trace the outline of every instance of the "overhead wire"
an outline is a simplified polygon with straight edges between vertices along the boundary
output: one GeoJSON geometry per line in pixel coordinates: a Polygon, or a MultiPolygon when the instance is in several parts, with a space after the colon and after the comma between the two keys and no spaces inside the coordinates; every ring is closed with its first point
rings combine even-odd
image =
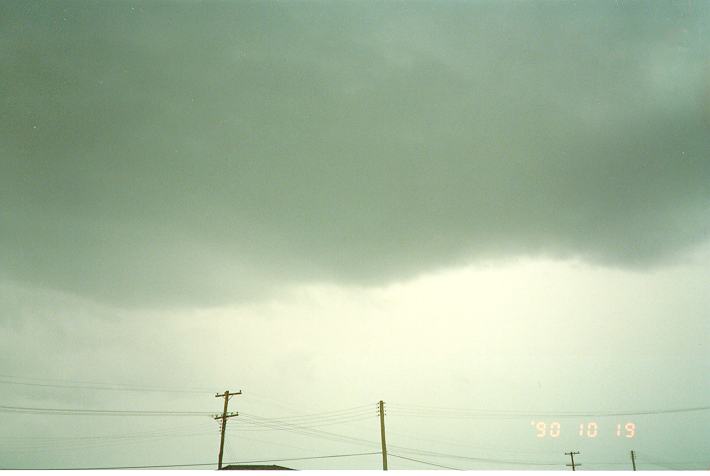
{"type": "Polygon", "coordinates": [[[410,433],[406,433],[395,431],[388,429],[387,432],[388,435],[396,435],[405,436],[410,439],[418,440],[430,443],[436,443],[456,446],[462,448],[469,450],[482,451],[503,452],[508,454],[515,453],[519,455],[528,456],[539,455],[540,451],[523,451],[516,449],[497,447],[473,445],[449,438],[429,438],[416,435],[410,433]]]}
{"type": "MultiPolygon", "coordinates": [[[[289,410],[297,412],[301,409],[289,403],[250,391],[250,395],[256,395],[257,399],[265,401],[267,404],[289,410]]],[[[344,435],[339,435],[333,439],[333,435],[337,434],[328,431],[326,436],[321,432],[320,436],[315,436],[314,434],[304,435],[305,436],[319,437],[326,440],[340,442],[344,442],[337,439],[338,437],[343,438],[351,438],[344,435]]],[[[290,430],[271,425],[273,426],[266,427],[266,430],[277,430],[290,431],[295,434],[298,434],[297,431],[290,429],[290,430]]],[[[351,427],[357,427],[361,429],[364,429],[361,422],[356,420],[348,422],[343,422],[351,425],[351,427]]],[[[373,441],[358,439],[362,441],[356,444],[365,444],[368,446],[379,446],[379,443],[371,442],[373,441]]],[[[379,408],[377,404],[369,404],[361,406],[373,408],[376,410],[379,408]]],[[[369,419],[371,417],[365,416],[362,421],[369,419]]],[[[253,431],[246,429],[242,429],[239,431],[253,431]]],[[[347,441],[347,443],[352,443],[352,441],[347,441]]],[[[366,431],[370,431],[369,427],[366,431]]]]}
{"type": "Polygon", "coordinates": [[[481,463],[504,464],[508,464],[528,466],[559,466],[559,463],[553,462],[530,461],[514,460],[491,458],[466,456],[419,449],[390,444],[389,447],[399,452],[410,453],[425,456],[439,457],[472,461],[481,463]]]}
{"type": "Polygon", "coordinates": [[[364,446],[379,446],[378,442],[348,436],[313,428],[305,428],[297,425],[274,422],[252,415],[244,417],[251,422],[275,429],[287,431],[305,436],[315,437],[337,442],[342,442],[364,446]]]}
{"type": "MultiPolygon", "coordinates": [[[[379,443],[328,431],[318,430],[319,427],[344,424],[355,425],[362,421],[375,418],[377,405],[367,404],[334,411],[313,413],[284,417],[268,418],[248,413],[240,412],[244,419],[238,418],[235,424],[228,428],[228,432],[240,435],[241,438],[246,438],[243,433],[255,431],[281,431],[300,436],[320,439],[325,441],[370,447],[379,447],[379,443]]],[[[270,405],[274,405],[283,409],[299,412],[299,408],[271,398],[263,398],[270,405]]]]}
{"type": "Polygon", "coordinates": [[[519,410],[501,410],[441,407],[406,404],[394,404],[388,403],[388,409],[391,414],[406,416],[466,418],[511,418],[544,416],[565,417],[599,417],[655,415],[709,411],[710,406],[701,406],[646,410],[614,411],[541,411],[519,410]]]}
{"type": "Polygon", "coordinates": [[[0,441],[3,441],[2,446],[16,442],[28,441],[38,443],[49,441],[58,441],[105,440],[137,438],[177,434],[181,434],[180,430],[187,430],[191,432],[197,429],[206,429],[206,424],[199,425],[184,425],[173,427],[163,428],[146,431],[120,434],[108,434],[89,436],[58,435],[54,436],[0,436],[0,441]]]}
{"type": "MultiPolygon", "coordinates": [[[[373,405],[361,405],[342,409],[322,412],[271,417],[264,417],[249,413],[240,412],[239,424],[227,427],[230,432],[265,431],[286,431],[298,435],[324,439],[330,441],[378,448],[380,443],[365,439],[317,429],[324,426],[352,423],[374,418],[376,414],[372,409],[373,405]]],[[[507,416],[515,417],[548,415],[553,416],[608,416],[677,413],[681,412],[704,411],[710,407],[693,407],[635,412],[604,412],[600,413],[580,412],[548,412],[524,413],[516,411],[469,409],[388,404],[389,415],[400,416],[419,416],[424,415],[441,417],[442,413],[447,416],[458,417],[472,415],[470,412],[489,412],[474,415],[495,418],[507,416]]],[[[48,437],[33,439],[35,447],[56,447],[68,449],[130,443],[140,439],[157,439],[210,434],[206,433],[167,433],[163,430],[154,430],[143,434],[107,435],[92,437],[48,437]]],[[[215,416],[213,412],[154,410],[123,410],[31,407],[0,405],[0,412],[48,415],[103,416],[215,416]]],[[[559,466],[558,462],[528,461],[521,459],[508,459],[459,455],[390,444],[390,448],[400,453],[492,464],[535,466],[559,466]]],[[[649,464],[660,466],[672,464],[706,464],[702,462],[660,463],[652,462],[646,458],[649,464]]],[[[22,442],[15,441],[8,445],[22,451],[22,442]]],[[[392,455],[405,459],[416,459],[400,455],[392,455]]],[[[607,463],[588,463],[593,466],[607,463]]],[[[421,459],[421,464],[431,464],[421,459]]]]}
{"type": "MultiPolygon", "coordinates": [[[[302,451],[310,451],[310,448],[306,448],[286,443],[279,441],[275,441],[272,437],[272,439],[265,440],[254,438],[250,436],[246,436],[240,433],[238,439],[240,442],[244,440],[253,442],[262,443],[273,446],[278,446],[286,448],[290,448],[302,451]]],[[[227,433],[233,435],[237,433],[230,433],[229,428],[227,433]]]]}
{"type": "Polygon", "coordinates": [[[677,465],[700,465],[710,467],[710,459],[703,461],[657,461],[655,455],[650,455],[644,452],[635,451],[637,457],[636,461],[638,466],[639,463],[650,464],[656,466],[674,470],[687,469],[690,468],[678,468],[677,465]]]}
{"type": "MultiPolygon", "coordinates": [[[[334,433],[317,430],[316,427],[346,423],[357,421],[374,417],[374,413],[366,409],[371,405],[364,405],[345,409],[302,415],[298,415],[276,418],[265,418],[249,414],[242,416],[250,428],[240,428],[241,432],[259,429],[272,429],[289,431],[297,434],[353,444],[377,445],[377,443],[334,433]]],[[[4,405],[0,407],[0,412],[46,415],[101,416],[215,416],[210,412],[124,410],[57,408],[13,406],[4,405]]],[[[115,441],[103,441],[97,442],[91,437],[86,437],[87,441],[83,441],[83,437],[71,439],[58,440],[45,440],[35,441],[34,447],[40,446],[45,447],[51,446],[64,449],[122,444],[142,438],[147,439],[169,438],[183,436],[179,434],[166,434],[156,431],[141,435],[109,435],[102,437],[106,440],[111,439],[115,441]]],[[[15,442],[12,446],[18,450],[23,449],[21,442],[15,442]]],[[[205,434],[209,433],[193,433],[189,435],[205,434]]],[[[234,425],[229,428],[234,429],[234,425]]]]}
{"type": "Polygon", "coordinates": [[[46,451],[63,451],[96,448],[123,446],[134,444],[139,444],[144,445],[146,442],[159,441],[171,439],[212,435],[212,432],[195,432],[193,433],[187,433],[168,435],[159,435],[136,438],[132,438],[103,441],[78,441],[59,443],[43,443],[21,446],[6,446],[3,448],[12,450],[14,452],[35,452],[39,449],[46,451]]]}
{"type": "MultiPolygon", "coordinates": [[[[300,411],[300,407],[296,407],[292,404],[269,397],[250,391],[250,396],[256,394],[258,399],[263,401],[269,405],[296,412],[300,411]]],[[[356,427],[362,429],[364,429],[361,422],[356,420],[342,423],[348,423],[352,428],[356,427]]],[[[377,404],[362,405],[362,407],[374,408],[375,411],[379,408],[377,404]]],[[[289,431],[282,428],[278,428],[271,426],[273,427],[266,427],[265,430],[279,430],[289,431]]],[[[377,443],[370,442],[367,446],[370,446],[377,443]]],[[[370,418],[368,415],[367,417],[363,418],[363,421],[370,418]]],[[[251,430],[244,429],[240,431],[253,431],[251,430]]],[[[369,427],[366,431],[370,431],[369,427]]],[[[323,438],[327,440],[327,437],[323,438]]]]}
{"type": "MultiPolygon", "coordinates": [[[[302,425],[318,422],[326,422],[358,417],[363,416],[376,416],[375,410],[371,410],[361,407],[355,407],[353,408],[329,412],[323,412],[319,414],[295,415],[279,417],[260,417],[262,421],[270,421],[280,423],[288,423],[293,424],[302,425]]],[[[240,414],[246,416],[256,416],[242,411],[240,414]]]]}
{"type": "Polygon", "coordinates": [[[180,388],[168,387],[147,386],[117,383],[88,381],[76,381],[56,379],[25,377],[4,374],[0,374],[0,384],[55,388],[120,391],[143,392],[177,393],[188,394],[200,394],[211,393],[212,390],[204,388],[184,387],[180,388]]]}
{"type": "Polygon", "coordinates": [[[393,457],[411,461],[416,462],[427,465],[440,468],[453,470],[462,471],[462,469],[443,465],[425,461],[398,455],[392,453],[388,453],[388,456],[393,456],[393,457]]]}
{"type": "Polygon", "coordinates": [[[285,421],[288,420],[306,420],[316,418],[316,419],[356,412],[362,412],[369,408],[374,407],[369,404],[367,405],[362,405],[336,410],[305,414],[300,414],[275,417],[270,419],[285,421]]]}
{"type": "Polygon", "coordinates": [[[362,446],[371,447],[375,447],[379,446],[379,443],[355,438],[330,432],[326,432],[322,430],[308,429],[310,430],[304,430],[293,428],[281,428],[284,430],[295,434],[327,440],[332,442],[352,444],[362,446]]]}
{"type": "Polygon", "coordinates": [[[0,405],[0,412],[5,413],[37,414],[46,415],[71,415],[94,416],[205,416],[212,415],[214,412],[180,411],[158,410],[118,410],[96,409],[62,408],[28,407],[0,405]]]}
{"type": "Polygon", "coordinates": [[[284,420],[277,418],[261,418],[251,414],[241,412],[240,415],[245,418],[245,422],[239,421],[235,425],[244,431],[271,431],[281,429],[285,427],[305,429],[322,427],[372,419],[376,416],[373,412],[365,411],[361,411],[330,417],[322,417],[318,419],[313,418],[309,420],[284,420]],[[270,422],[272,425],[265,425],[270,422]]]}
{"type": "MultiPolygon", "coordinates": [[[[168,468],[188,467],[209,466],[216,466],[216,463],[212,462],[210,463],[191,463],[177,464],[155,465],[110,466],[96,467],[81,467],[59,468],[2,468],[9,470],[102,470],[135,469],[168,468]]],[[[235,461],[223,463],[225,465],[237,465],[259,463],[269,463],[291,461],[299,461],[323,459],[375,455],[380,454],[380,452],[368,452],[364,453],[357,453],[313,456],[272,459],[267,459],[243,461],[235,461]]]]}
{"type": "MultiPolygon", "coordinates": [[[[361,417],[322,422],[316,422],[304,425],[291,426],[287,428],[310,429],[317,429],[323,427],[341,425],[355,422],[359,422],[372,419],[372,416],[361,416],[361,417]]],[[[288,429],[282,426],[280,427],[272,425],[270,426],[265,426],[251,422],[250,422],[245,425],[233,425],[233,427],[243,432],[257,432],[278,431],[282,431],[288,429]]]]}
{"type": "Polygon", "coordinates": [[[215,434],[215,430],[207,431],[213,424],[206,421],[197,425],[193,424],[156,428],[151,430],[125,433],[102,434],[90,436],[80,435],[16,436],[0,436],[0,448],[17,452],[36,451],[40,448],[44,451],[58,451],[111,446],[118,446],[142,442],[215,434]]]}
{"type": "MultiPolygon", "coordinates": [[[[311,436],[326,439],[333,441],[372,446],[378,446],[379,443],[358,438],[351,437],[321,430],[307,430],[297,425],[285,425],[278,422],[268,421],[259,422],[258,417],[255,421],[275,429],[289,431],[307,436],[311,436]]],[[[461,459],[485,463],[525,465],[540,466],[558,466],[558,463],[551,463],[536,461],[525,461],[463,456],[417,449],[396,445],[390,445],[390,448],[397,450],[401,452],[419,454],[425,456],[429,456],[461,459]]]]}
{"type": "MultiPolygon", "coordinates": [[[[288,431],[306,436],[321,438],[333,441],[357,444],[364,444],[370,446],[377,446],[379,443],[320,430],[304,431],[310,429],[301,425],[292,424],[275,419],[270,419],[258,417],[254,415],[248,415],[240,414],[245,416],[247,420],[259,425],[263,425],[270,429],[288,431]]],[[[558,463],[551,463],[536,461],[527,461],[511,460],[491,458],[475,458],[436,452],[427,451],[395,445],[390,445],[391,448],[405,452],[414,452],[412,453],[438,457],[455,458],[487,463],[544,466],[558,466],[558,463]]],[[[372,418],[368,416],[364,418],[372,418]]]]}

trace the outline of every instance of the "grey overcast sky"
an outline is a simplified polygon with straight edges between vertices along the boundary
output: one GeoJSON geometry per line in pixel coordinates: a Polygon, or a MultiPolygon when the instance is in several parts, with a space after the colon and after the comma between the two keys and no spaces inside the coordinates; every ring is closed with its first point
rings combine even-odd
{"type": "MultiPolygon", "coordinates": [[[[710,2],[698,1],[294,1],[7,1],[0,8],[0,467],[122,466],[213,462],[218,429],[208,416],[114,416],[18,413],[16,407],[220,412],[215,391],[243,389],[231,404],[245,415],[230,420],[227,459],[243,461],[379,451],[375,402],[386,400],[392,468],[433,469],[422,462],[464,469],[566,469],[564,451],[578,450],[585,469],[629,469],[629,450],[636,450],[643,469],[710,469],[710,296],[710,2]],[[552,422],[561,422],[561,436],[551,436],[552,422]],[[535,437],[542,420],[547,436],[535,437]]],[[[296,468],[378,469],[379,455],[283,462],[296,468]]]]}

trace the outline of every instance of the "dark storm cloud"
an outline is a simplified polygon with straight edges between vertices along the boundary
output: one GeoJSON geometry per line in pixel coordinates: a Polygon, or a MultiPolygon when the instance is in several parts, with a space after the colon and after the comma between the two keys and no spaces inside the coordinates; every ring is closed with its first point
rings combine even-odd
{"type": "Polygon", "coordinates": [[[1,8],[2,126],[0,145],[2,195],[0,257],[4,278],[126,305],[198,304],[245,298],[295,279],[378,282],[464,261],[514,254],[574,255],[615,266],[646,266],[656,264],[706,239],[710,230],[710,75],[708,30],[710,7],[706,2],[620,2],[434,3],[308,3],[4,2],[1,8]]]}

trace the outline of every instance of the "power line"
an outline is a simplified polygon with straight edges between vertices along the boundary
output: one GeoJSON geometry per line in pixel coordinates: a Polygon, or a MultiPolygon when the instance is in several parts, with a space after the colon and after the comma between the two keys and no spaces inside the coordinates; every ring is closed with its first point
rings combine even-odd
{"type": "Polygon", "coordinates": [[[473,445],[457,440],[449,438],[430,438],[424,437],[410,433],[400,432],[388,430],[388,434],[404,436],[408,439],[418,440],[429,443],[445,444],[447,446],[455,446],[466,449],[468,451],[472,450],[479,451],[491,451],[496,452],[515,453],[524,456],[536,456],[541,453],[538,451],[526,451],[497,446],[497,447],[473,445]]]}
{"type": "MultiPolygon", "coordinates": [[[[251,437],[244,436],[243,434],[239,434],[239,440],[251,441],[264,444],[270,446],[277,446],[281,447],[294,449],[307,452],[310,451],[310,448],[304,448],[304,447],[278,441],[272,438],[268,439],[259,439],[251,437]]],[[[233,449],[232,445],[227,447],[231,450],[233,449]]]]}
{"type": "Polygon", "coordinates": [[[618,411],[603,412],[597,411],[532,411],[510,410],[473,409],[442,407],[430,407],[418,405],[391,404],[390,406],[394,415],[432,417],[438,418],[445,417],[459,418],[463,417],[478,418],[487,418],[508,417],[512,418],[523,417],[549,416],[562,417],[583,417],[628,416],[668,414],[706,411],[710,410],[710,406],[701,406],[650,410],[618,411]]]}
{"type": "MultiPolygon", "coordinates": [[[[296,412],[300,411],[300,407],[296,407],[286,402],[275,399],[265,395],[256,394],[257,396],[257,400],[261,400],[272,406],[276,406],[285,409],[296,412]]],[[[364,407],[371,408],[371,404],[361,406],[364,407]]],[[[364,427],[360,424],[352,426],[358,426],[362,429],[364,427]]],[[[372,441],[367,445],[372,445],[373,443],[372,441]]],[[[250,392],[251,396],[255,392],[250,392]]],[[[320,426],[326,426],[324,425],[317,425],[320,426]]],[[[246,431],[252,431],[250,430],[243,430],[246,431]]],[[[308,407],[312,409],[314,407],[308,407]]],[[[354,419],[353,422],[357,422],[354,419]]],[[[369,431],[369,428],[366,430],[369,431]]]]}
{"type": "Polygon", "coordinates": [[[290,424],[299,426],[317,423],[321,423],[338,422],[343,420],[347,420],[355,418],[368,417],[373,417],[377,414],[371,410],[371,406],[369,405],[364,408],[360,407],[329,412],[324,412],[319,414],[299,415],[269,418],[246,414],[242,412],[242,416],[251,416],[258,419],[262,422],[269,422],[279,424],[290,424]]]}
{"type": "MultiPolygon", "coordinates": [[[[295,407],[284,402],[263,395],[257,394],[257,400],[261,400],[272,406],[277,406],[288,410],[294,412],[299,412],[301,407],[295,407]]],[[[348,408],[348,409],[339,410],[328,412],[312,413],[309,415],[318,415],[326,413],[333,413],[363,408],[366,409],[371,409],[373,404],[367,404],[348,408]]],[[[286,420],[292,417],[279,417],[278,420],[286,420]]],[[[298,416],[294,416],[293,418],[298,418],[298,416]]],[[[250,391],[251,396],[253,392],[250,391]]],[[[374,415],[377,413],[371,413],[374,415]]]]}
{"type": "MultiPolygon", "coordinates": [[[[313,422],[306,425],[299,424],[294,426],[300,429],[313,429],[326,426],[341,425],[347,423],[358,422],[372,419],[372,415],[367,415],[334,420],[326,420],[319,422],[313,422]]],[[[278,431],[286,430],[289,428],[261,425],[252,421],[246,421],[244,422],[239,422],[234,428],[239,431],[246,432],[278,431]]]]}
{"type": "Polygon", "coordinates": [[[441,457],[445,458],[458,459],[483,463],[508,464],[530,466],[559,466],[559,463],[533,461],[511,460],[489,458],[465,456],[418,449],[405,447],[396,445],[390,445],[390,447],[402,452],[417,454],[425,456],[441,457]]]}
{"type": "Polygon", "coordinates": [[[287,420],[297,420],[317,418],[326,417],[337,416],[344,414],[356,412],[359,413],[372,408],[372,404],[368,404],[342,409],[315,413],[284,416],[280,417],[266,418],[268,419],[284,421],[287,420]]]}
{"type": "Polygon", "coordinates": [[[325,431],[312,429],[313,430],[302,430],[290,428],[281,428],[281,429],[298,435],[312,437],[333,442],[369,447],[380,447],[379,443],[375,442],[347,436],[325,431]]]}
{"type": "Polygon", "coordinates": [[[207,416],[213,414],[209,412],[180,411],[148,410],[122,410],[58,408],[24,407],[0,405],[0,412],[5,413],[37,414],[48,415],[72,415],[95,416],[207,416]]]}
{"type": "Polygon", "coordinates": [[[159,388],[135,387],[107,386],[92,385],[94,386],[84,385],[45,384],[41,383],[8,381],[10,380],[0,379],[0,384],[5,384],[37,387],[58,388],[79,389],[109,391],[145,392],[175,393],[188,394],[204,394],[209,392],[201,391],[184,391],[159,388]]]}
{"type": "Polygon", "coordinates": [[[103,382],[81,381],[75,381],[55,379],[44,379],[0,374],[0,384],[55,388],[85,389],[92,390],[126,391],[137,392],[164,392],[168,393],[201,394],[210,393],[209,389],[195,388],[176,388],[145,386],[128,384],[103,382]]]}
{"type": "Polygon", "coordinates": [[[207,421],[200,425],[187,425],[164,427],[146,431],[118,434],[107,434],[91,436],[60,435],[56,436],[0,436],[0,447],[13,452],[21,452],[36,451],[39,447],[44,451],[59,451],[129,445],[146,441],[155,441],[169,439],[183,438],[213,434],[213,431],[207,432],[207,421]]]}
{"type": "Polygon", "coordinates": [[[346,454],[328,455],[307,457],[287,458],[278,459],[270,460],[257,460],[241,462],[229,463],[227,464],[246,464],[250,463],[271,462],[296,461],[305,460],[324,459],[346,457],[360,456],[373,455],[379,455],[381,452],[365,452],[363,453],[354,453],[346,454]]]}
{"type": "Polygon", "coordinates": [[[345,423],[355,421],[360,421],[366,419],[372,419],[375,413],[367,412],[361,412],[359,413],[331,418],[325,418],[318,420],[314,420],[299,422],[293,422],[270,418],[265,418],[250,414],[240,413],[244,418],[243,420],[248,426],[255,427],[261,430],[266,429],[274,430],[295,429],[308,429],[323,426],[345,423]]]}
{"type": "MultiPolygon", "coordinates": [[[[250,414],[241,413],[242,417],[253,425],[265,427],[277,430],[294,431],[302,433],[314,433],[363,441],[379,446],[379,444],[371,441],[351,437],[321,430],[317,430],[311,427],[277,420],[269,419],[250,414]]],[[[356,419],[367,418],[373,418],[369,415],[364,417],[359,417],[356,419]]]]}
{"type": "MultiPolygon", "coordinates": [[[[188,430],[203,429],[207,428],[208,422],[204,422],[197,425],[193,424],[165,427],[144,431],[130,433],[112,434],[107,434],[91,436],[75,436],[69,435],[47,436],[0,436],[0,441],[27,440],[39,441],[74,440],[115,439],[148,436],[163,434],[174,434],[178,430],[188,430]]],[[[3,445],[7,443],[0,443],[3,445]]]]}
{"type": "Polygon", "coordinates": [[[274,429],[287,431],[306,436],[315,437],[337,442],[343,442],[353,444],[380,447],[379,443],[359,438],[352,437],[322,430],[318,430],[313,428],[309,428],[287,423],[282,424],[268,421],[265,419],[252,415],[246,415],[242,413],[243,418],[256,424],[260,424],[274,429]]]}
{"type": "MultiPolygon", "coordinates": [[[[130,469],[172,468],[183,467],[210,466],[216,466],[216,463],[210,463],[173,464],[161,465],[147,465],[125,466],[99,467],[83,467],[61,468],[2,468],[8,470],[37,470],[41,471],[45,470],[107,470],[130,469]]],[[[366,453],[356,453],[302,457],[286,458],[263,460],[237,461],[224,463],[228,465],[237,464],[268,463],[291,461],[298,461],[322,459],[375,455],[379,455],[379,452],[368,452],[366,453]]]]}
{"type": "Polygon", "coordinates": [[[37,444],[30,446],[5,446],[14,453],[25,452],[29,452],[36,453],[39,448],[44,452],[48,452],[80,450],[121,446],[143,444],[147,441],[152,442],[172,439],[185,438],[199,436],[212,436],[214,432],[202,432],[198,433],[187,433],[171,435],[164,435],[148,437],[116,440],[89,442],[81,442],[49,443],[37,444]]]}
{"type": "Polygon", "coordinates": [[[398,455],[391,453],[388,455],[398,458],[415,462],[421,463],[423,464],[441,468],[453,470],[462,471],[462,469],[438,464],[424,461],[412,458],[410,458],[398,455]]]}
{"type": "Polygon", "coordinates": [[[667,462],[659,463],[647,460],[646,459],[643,463],[676,471],[692,469],[704,469],[708,462],[667,462]],[[693,465],[704,466],[701,468],[683,468],[678,466],[680,465],[693,465]]]}
{"type": "Polygon", "coordinates": [[[680,465],[702,465],[704,466],[709,464],[710,460],[702,461],[656,461],[653,455],[650,459],[647,454],[635,451],[636,456],[638,457],[637,464],[643,463],[661,467],[668,469],[676,470],[683,469],[676,466],[680,465]]]}
{"type": "MultiPolygon", "coordinates": [[[[2,447],[5,448],[12,445],[25,445],[29,442],[36,442],[33,444],[55,444],[105,441],[147,439],[166,436],[180,436],[207,433],[207,428],[202,427],[185,427],[182,431],[166,430],[156,430],[149,432],[133,433],[118,435],[78,436],[64,436],[10,437],[0,437],[2,447]],[[195,432],[199,429],[199,433],[195,432]]],[[[208,433],[215,433],[211,431],[208,433]]]]}
{"type": "MultiPolygon", "coordinates": [[[[254,431],[258,428],[262,429],[281,430],[337,442],[370,446],[376,445],[376,443],[361,439],[315,429],[315,427],[336,424],[352,422],[374,417],[375,413],[365,410],[359,410],[368,406],[365,406],[306,415],[299,415],[292,418],[301,418],[307,425],[292,423],[281,419],[265,418],[254,415],[244,415],[246,422],[250,427],[241,431],[254,431]]],[[[213,412],[168,411],[162,410],[118,410],[98,409],[50,408],[10,406],[2,405],[0,409],[0,413],[8,413],[46,415],[91,416],[183,416],[211,416],[213,412]]]]}

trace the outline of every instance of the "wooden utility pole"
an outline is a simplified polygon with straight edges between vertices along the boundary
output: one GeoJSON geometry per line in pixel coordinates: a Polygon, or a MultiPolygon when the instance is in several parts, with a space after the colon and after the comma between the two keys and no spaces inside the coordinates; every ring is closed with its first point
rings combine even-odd
{"type": "Polygon", "coordinates": [[[387,455],[386,443],[385,432],[384,407],[384,403],[381,399],[379,402],[380,432],[381,434],[381,441],[383,465],[383,470],[388,470],[387,455]]]}
{"type": "Polygon", "coordinates": [[[634,450],[631,450],[630,452],[632,464],[633,471],[637,471],[636,470],[635,453],[634,450]]]}
{"type": "Polygon", "coordinates": [[[570,453],[565,453],[565,455],[569,455],[571,458],[571,464],[567,464],[566,466],[571,466],[573,471],[576,471],[576,466],[581,466],[581,464],[579,463],[575,463],[574,459],[574,455],[577,454],[577,455],[581,453],[578,452],[568,452],[570,453]]]}
{"type": "Polygon", "coordinates": [[[231,393],[227,390],[222,394],[216,394],[215,397],[218,398],[224,398],[224,404],[223,411],[222,415],[216,415],[213,419],[221,419],[221,432],[220,445],[218,459],[218,470],[222,469],[223,454],[226,428],[227,418],[238,416],[238,412],[227,413],[229,399],[233,396],[242,394],[241,390],[235,393],[231,393]]]}

